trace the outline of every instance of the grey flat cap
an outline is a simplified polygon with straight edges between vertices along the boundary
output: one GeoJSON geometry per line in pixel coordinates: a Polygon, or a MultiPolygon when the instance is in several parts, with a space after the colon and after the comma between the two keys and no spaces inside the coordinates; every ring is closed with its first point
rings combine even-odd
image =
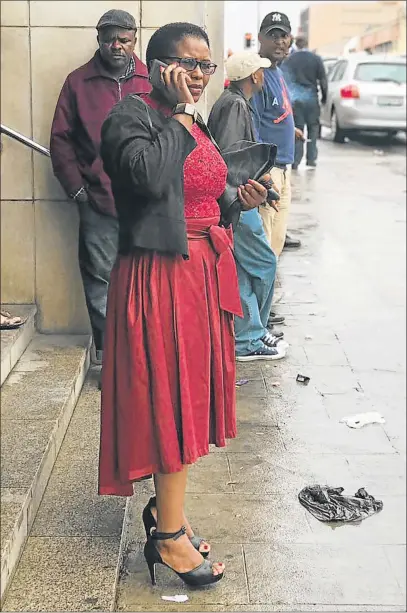
{"type": "Polygon", "coordinates": [[[106,12],[100,19],[96,27],[97,30],[107,27],[116,26],[128,30],[137,30],[136,22],[133,16],[129,13],[125,11],[118,9],[113,9],[106,12]]]}

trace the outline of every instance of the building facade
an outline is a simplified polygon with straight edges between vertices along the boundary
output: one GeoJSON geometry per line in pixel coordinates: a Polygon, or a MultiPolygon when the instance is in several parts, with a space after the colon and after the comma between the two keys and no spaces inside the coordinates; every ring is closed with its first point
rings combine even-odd
{"type": "Polygon", "coordinates": [[[391,22],[383,24],[379,26],[369,28],[359,39],[359,43],[358,50],[373,53],[390,53],[402,55],[406,55],[406,11],[405,4],[402,2],[397,18],[391,22]]]}
{"type": "MultiPolygon", "coordinates": [[[[204,109],[212,104],[223,89],[223,1],[103,1],[7,0],[1,2],[1,123],[19,132],[44,146],[49,147],[50,128],[58,95],[68,73],[90,59],[96,48],[96,23],[103,12],[116,7],[132,13],[139,25],[137,53],[144,59],[147,43],[156,28],[173,21],[191,21],[206,28],[211,39],[213,56],[220,68],[212,79],[203,104],[204,109]]],[[[2,135],[1,172],[1,303],[36,303],[38,308],[38,328],[44,332],[86,332],[89,328],[77,258],[78,216],[75,203],[69,201],[53,176],[49,159],[2,135]]]]}
{"type": "Polygon", "coordinates": [[[317,2],[312,4],[300,14],[300,32],[308,38],[310,49],[316,50],[320,55],[338,55],[342,53],[346,44],[350,39],[363,35],[367,29],[396,21],[400,11],[400,6],[403,2],[387,0],[379,2],[364,1],[342,2],[317,2]]]}

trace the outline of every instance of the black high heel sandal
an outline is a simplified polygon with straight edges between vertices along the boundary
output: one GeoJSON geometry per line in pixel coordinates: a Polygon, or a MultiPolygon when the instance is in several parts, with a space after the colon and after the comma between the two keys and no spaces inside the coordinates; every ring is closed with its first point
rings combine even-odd
{"type": "MultiPolygon", "coordinates": [[[[151,511],[152,506],[156,508],[156,497],[152,497],[143,511],[142,517],[146,533],[146,536],[148,539],[151,534],[152,529],[156,529],[157,526],[156,521],[151,511]]],[[[203,542],[206,542],[205,539],[195,535],[193,537],[189,537],[192,544],[195,549],[206,559],[209,555],[210,551],[206,551],[204,552],[200,551],[200,547],[203,542]]]]}
{"type": "Polygon", "coordinates": [[[162,564],[177,574],[187,585],[195,587],[201,587],[215,583],[221,580],[225,576],[223,572],[217,575],[213,575],[213,565],[208,560],[204,560],[199,566],[192,570],[184,573],[178,572],[163,561],[154,541],[165,540],[177,540],[181,537],[186,534],[186,528],[183,526],[178,532],[172,533],[159,533],[155,530],[149,535],[144,548],[144,556],[149,569],[152,584],[156,586],[156,564],[162,564]]]}

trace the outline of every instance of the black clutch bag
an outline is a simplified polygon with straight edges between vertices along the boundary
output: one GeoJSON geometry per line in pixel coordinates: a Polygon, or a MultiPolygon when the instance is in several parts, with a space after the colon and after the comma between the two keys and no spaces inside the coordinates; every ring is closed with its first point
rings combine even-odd
{"type": "Polygon", "coordinates": [[[234,228],[239,220],[241,210],[240,202],[237,192],[237,188],[241,185],[245,185],[249,179],[258,180],[274,166],[277,152],[277,146],[272,144],[260,143],[241,140],[230,147],[222,151],[221,154],[228,168],[227,184],[224,192],[218,201],[220,206],[222,217],[222,225],[228,227],[231,223],[234,228]]]}

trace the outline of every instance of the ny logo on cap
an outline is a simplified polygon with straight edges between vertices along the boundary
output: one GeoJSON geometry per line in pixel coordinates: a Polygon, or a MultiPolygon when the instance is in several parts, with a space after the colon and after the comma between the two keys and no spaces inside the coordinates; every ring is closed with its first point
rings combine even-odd
{"type": "Polygon", "coordinates": [[[277,13],[273,15],[272,19],[273,23],[275,21],[279,21],[279,23],[282,19],[282,18],[281,14],[277,13]]]}

